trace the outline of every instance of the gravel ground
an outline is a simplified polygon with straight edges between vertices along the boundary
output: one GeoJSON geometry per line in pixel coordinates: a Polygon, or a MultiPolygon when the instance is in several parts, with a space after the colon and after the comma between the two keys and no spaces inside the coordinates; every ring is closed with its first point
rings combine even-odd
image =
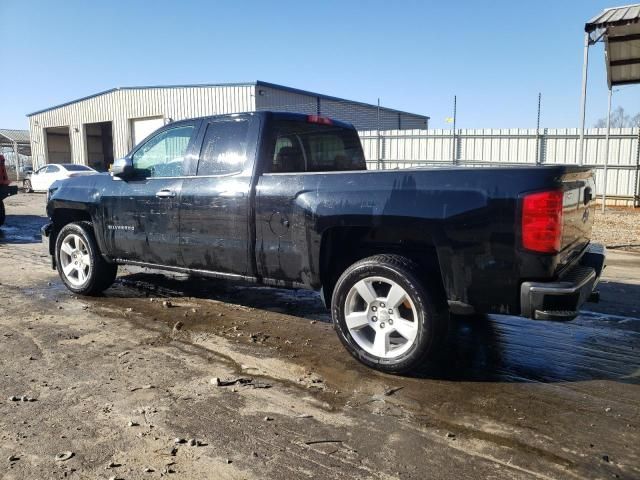
{"type": "Polygon", "coordinates": [[[592,235],[592,240],[605,244],[608,248],[616,247],[627,250],[631,250],[640,251],[640,209],[622,208],[616,208],[608,207],[604,215],[598,207],[596,214],[592,235]]]}

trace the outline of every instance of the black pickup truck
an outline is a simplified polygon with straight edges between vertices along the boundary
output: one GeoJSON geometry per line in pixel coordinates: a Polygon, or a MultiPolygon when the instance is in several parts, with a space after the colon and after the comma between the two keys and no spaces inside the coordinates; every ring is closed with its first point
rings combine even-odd
{"type": "Polygon", "coordinates": [[[283,287],[319,290],[331,311],[337,333],[348,350],[363,363],[388,372],[401,372],[413,368],[441,344],[450,313],[500,313],[547,320],[570,320],[592,295],[604,265],[604,248],[589,242],[594,212],[594,181],[590,169],[572,166],[505,168],[440,168],[385,171],[367,170],[357,131],[352,126],[322,116],[269,112],[258,112],[184,120],[162,127],[112,166],[111,173],[70,179],[53,185],[47,207],[50,223],[43,228],[43,238],[65,285],[76,294],[96,294],[110,287],[121,263],[283,287]]]}

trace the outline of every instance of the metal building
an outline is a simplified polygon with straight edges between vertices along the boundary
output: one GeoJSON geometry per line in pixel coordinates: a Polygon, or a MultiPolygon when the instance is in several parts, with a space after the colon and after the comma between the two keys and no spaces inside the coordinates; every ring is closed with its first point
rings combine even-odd
{"type": "Polygon", "coordinates": [[[259,81],[253,83],[116,88],[29,114],[30,135],[34,167],[49,163],[70,162],[84,164],[103,170],[117,158],[123,156],[134,146],[151,132],[170,121],[210,115],[261,110],[276,110],[325,115],[351,123],[359,130],[427,129],[429,117],[259,81]]]}

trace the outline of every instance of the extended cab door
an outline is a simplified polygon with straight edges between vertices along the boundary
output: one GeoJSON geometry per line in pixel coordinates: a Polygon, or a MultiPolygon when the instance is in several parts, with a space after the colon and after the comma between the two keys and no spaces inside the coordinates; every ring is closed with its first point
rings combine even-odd
{"type": "Polygon", "coordinates": [[[179,218],[179,202],[184,173],[187,163],[185,159],[193,145],[200,121],[188,121],[169,125],[153,134],[143,142],[130,154],[135,174],[125,181],[113,176],[112,181],[102,194],[101,209],[104,220],[104,232],[107,249],[113,257],[126,260],[162,265],[179,266],[181,262],[179,244],[180,223],[179,218]]]}
{"type": "MultiPolygon", "coordinates": [[[[285,119],[281,116],[272,120],[265,135],[265,152],[262,161],[263,173],[259,178],[256,188],[256,254],[258,273],[266,280],[275,283],[311,285],[314,281],[320,246],[320,238],[314,233],[317,212],[308,200],[317,192],[325,172],[366,170],[366,164],[357,132],[352,128],[336,125],[329,119],[322,117],[310,116],[305,119],[285,119]]],[[[333,185],[340,181],[339,175],[330,179],[333,185]]]]}
{"type": "Polygon", "coordinates": [[[181,198],[181,249],[185,268],[230,274],[255,276],[255,270],[252,264],[253,237],[252,232],[254,227],[251,221],[251,198],[253,171],[259,124],[259,117],[250,115],[236,115],[210,119],[201,129],[202,142],[198,161],[194,163],[189,176],[184,179],[181,198]]]}

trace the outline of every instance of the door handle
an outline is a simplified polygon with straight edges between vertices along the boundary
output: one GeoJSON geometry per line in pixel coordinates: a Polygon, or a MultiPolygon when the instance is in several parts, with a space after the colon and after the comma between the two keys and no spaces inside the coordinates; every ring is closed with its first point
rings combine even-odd
{"type": "Polygon", "coordinates": [[[243,193],[245,192],[228,191],[224,191],[219,193],[219,196],[227,198],[232,197],[243,198],[245,194],[243,193]]]}
{"type": "Polygon", "coordinates": [[[176,197],[176,192],[168,189],[163,189],[157,192],[156,193],[156,197],[159,198],[172,198],[176,197]]]}

